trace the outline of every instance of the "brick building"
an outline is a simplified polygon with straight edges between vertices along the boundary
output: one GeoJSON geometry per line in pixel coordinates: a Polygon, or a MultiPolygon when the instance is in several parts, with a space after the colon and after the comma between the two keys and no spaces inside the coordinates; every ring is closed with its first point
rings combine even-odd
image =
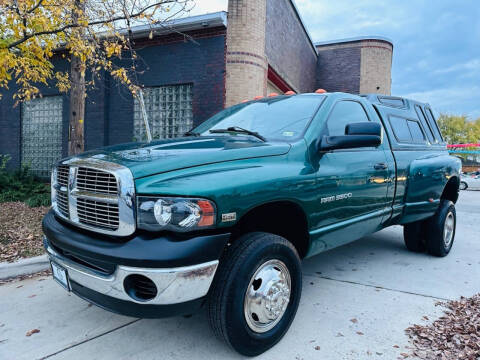
{"type": "MultiPolygon", "coordinates": [[[[153,38],[149,39],[150,28],[140,26],[133,29],[138,54],[141,59],[142,72],[138,76],[139,81],[145,88],[145,100],[153,135],[159,138],[171,138],[182,134],[223,108],[260,95],[264,96],[272,92],[282,93],[291,90],[298,92],[311,92],[318,88],[334,91],[390,94],[390,80],[393,45],[388,39],[377,37],[364,37],[317,43],[312,41],[293,0],[229,0],[228,11],[184,18],[155,29],[153,38]],[[183,34],[189,35],[190,41],[183,34]]],[[[0,154],[11,155],[10,168],[28,164],[38,176],[48,176],[51,164],[67,155],[69,98],[52,86],[40,87],[43,97],[15,106],[11,95],[15,90],[15,84],[11,84],[9,92],[4,91],[0,106],[0,154]]],[[[87,150],[114,144],[143,139],[143,129],[138,102],[105,73],[95,87],[87,92],[85,118],[85,146],[87,150]]],[[[56,69],[65,69],[69,64],[59,56],[53,62],[56,69]]]]}

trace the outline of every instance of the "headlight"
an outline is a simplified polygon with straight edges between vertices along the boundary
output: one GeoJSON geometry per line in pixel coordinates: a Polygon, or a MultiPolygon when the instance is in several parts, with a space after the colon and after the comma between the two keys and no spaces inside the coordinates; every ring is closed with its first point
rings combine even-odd
{"type": "Polygon", "coordinates": [[[56,191],[55,186],[57,183],[57,168],[56,166],[52,169],[51,178],[51,204],[54,209],[55,211],[56,209],[56,191]]]}
{"type": "Polygon", "coordinates": [[[215,226],[216,214],[215,204],[209,200],[194,198],[178,198],[139,196],[137,199],[137,222],[138,228],[153,231],[165,230],[180,231],[188,231],[201,229],[215,226]]]}
{"type": "Polygon", "coordinates": [[[56,185],[57,181],[57,167],[55,167],[57,166],[53,167],[51,175],[51,186],[52,186],[56,185]]]}

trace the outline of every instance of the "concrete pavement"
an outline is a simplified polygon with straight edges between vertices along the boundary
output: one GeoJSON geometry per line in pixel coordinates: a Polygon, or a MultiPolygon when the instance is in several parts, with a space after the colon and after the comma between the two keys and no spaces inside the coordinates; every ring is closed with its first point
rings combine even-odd
{"type": "MultiPolygon", "coordinates": [[[[442,313],[435,303],[443,299],[452,299],[480,292],[480,192],[467,191],[462,193],[457,208],[457,233],[454,247],[448,257],[439,259],[423,254],[410,253],[404,248],[401,227],[393,227],[348,245],[304,261],[304,280],[302,300],[296,318],[284,339],[272,349],[258,358],[265,359],[396,359],[402,352],[407,352],[408,341],[403,329],[414,323],[423,323],[425,314],[431,321],[442,313]]],[[[214,338],[208,327],[205,313],[201,312],[189,318],[176,318],[155,320],[135,319],[109,313],[67,293],[50,278],[36,278],[0,286],[0,359],[185,359],[236,359],[240,357],[214,338]],[[26,331],[37,328],[41,331],[26,338],[26,331]]]]}

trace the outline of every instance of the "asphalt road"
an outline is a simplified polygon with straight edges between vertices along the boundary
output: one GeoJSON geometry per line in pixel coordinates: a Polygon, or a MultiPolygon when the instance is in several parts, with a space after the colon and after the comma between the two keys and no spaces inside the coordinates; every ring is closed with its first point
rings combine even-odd
{"type": "MultiPolygon", "coordinates": [[[[441,308],[434,306],[438,301],[472,295],[480,291],[480,191],[464,191],[457,205],[457,232],[454,247],[447,258],[436,258],[423,254],[410,253],[404,248],[401,227],[396,226],[337,249],[306,260],[303,267],[304,279],[302,300],[296,317],[288,333],[278,345],[258,358],[263,359],[395,359],[403,352],[407,352],[408,340],[403,330],[414,323],[422,324],[424,314],[432,321],[441,314],[441,308]]],[[[50,278],[36,278],[0,286],[0,359],[163,359],[236,359],[240,357],[214,338],[208,326],[205,313],[201,312],[189,318],[182,317],[154,320],[137,319],[116,315],[93,306],[73,295],[68,294],[50,278]],[[38,328],[40,332],[27,337],[26,332],[38,328]]]]}

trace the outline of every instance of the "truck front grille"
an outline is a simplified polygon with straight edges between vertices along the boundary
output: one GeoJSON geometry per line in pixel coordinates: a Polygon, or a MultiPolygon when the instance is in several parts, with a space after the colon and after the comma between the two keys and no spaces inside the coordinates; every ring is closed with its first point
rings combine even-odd
{"type": "Polygon", "coordinates": [[[114,230],[118,229],[119,223],[119,217],[118,204],[114,204],[100,201],[83,198],[77,198],[77,211],[80,222],[89,225],[114,230]]]}
{"type": "Polygon", "coordinates": [[[58,210],[66,217],[70,216],[69,215],[68,192],[57,191],[57,196],[56,198],[58,210]]]}
{"type": "Polygon", "coordinates": [[[57,181],[60,188],[57,192],[57,198],[56,198],[58,210],[66,217],[69,217],[69,212],[68,191],[69,169],[69,165],[60,165],[57,169],[57,181]]]}
{"type": "Polygon", "coordinates": [[[78,160],[62,164],[57,167],[57,178],[52,191],[55,195],[54,202],[54,209],[59,216],[80,227],[103,233],[122,236],[132,235],[135,229],[135,222],[133,206],[134,202],[134,188],[133,177],[128,169],[120,165],[106,162],[92,161],[91,167],[89,161],[78,160]]]}
{"type": "Polygon", "coordinates": [[[83,167],[79,167],[76,181],[76,185],[77,189],[90,192],[104,194],[117,194],[117,182],[115,177],[113,174],[106,172],[90,168],[83,167]]]}
{"type": "Polygon", "coordinates": [[[66,188],[68,187],[69,171],[69,166],[67,165],[59,165],[57,168],[57,181],[60,186],[64,186],[66,188]]]}

